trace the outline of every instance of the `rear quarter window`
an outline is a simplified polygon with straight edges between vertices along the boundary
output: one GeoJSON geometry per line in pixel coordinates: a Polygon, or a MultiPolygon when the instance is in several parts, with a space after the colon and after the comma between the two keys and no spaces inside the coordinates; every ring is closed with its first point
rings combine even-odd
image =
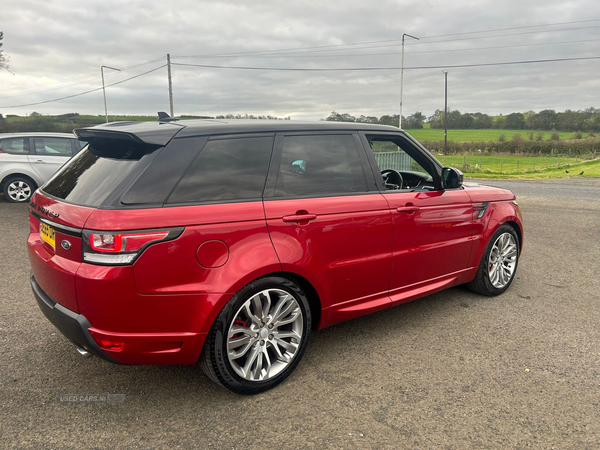
{"type": "Polygon", "coordinates": [[[143,204],[162,205],[195,157],[206,142],[207,138],[195,138],[175,139],[168,144],[152,162],[121,199],[121,203],[125,205],[138,205],[143,204]]]}
{"type": "Polygon", "coordinates": [[[29,144],[29,138],[8,138],[0,140],[0,152],[12,154],[21,154],[26,155],[30,153],[29,144]]]}

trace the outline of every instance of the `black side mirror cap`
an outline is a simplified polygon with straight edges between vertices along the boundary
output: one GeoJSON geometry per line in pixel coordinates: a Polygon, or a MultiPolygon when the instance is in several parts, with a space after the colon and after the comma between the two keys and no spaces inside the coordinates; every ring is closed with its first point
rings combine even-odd
{"type": "Polygon", "coordinates": [[[463,184],[463,173],[459,170],[453,167],[444,167],[442,171],[442,181],[444,189],[455,189],[461,187],[463,184]]]}

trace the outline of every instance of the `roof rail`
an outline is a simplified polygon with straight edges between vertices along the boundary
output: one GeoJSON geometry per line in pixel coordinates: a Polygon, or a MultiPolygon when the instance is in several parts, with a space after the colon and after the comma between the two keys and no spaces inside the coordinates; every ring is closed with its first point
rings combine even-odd
{"type": "Polygon", "coordinates": [[[158,114],[158,121],[161,122],[167,122],[178,121],[181,119],[177,118],[174,118],[170,117],[170,115],[165,112],[159,111],[158,114]]]}

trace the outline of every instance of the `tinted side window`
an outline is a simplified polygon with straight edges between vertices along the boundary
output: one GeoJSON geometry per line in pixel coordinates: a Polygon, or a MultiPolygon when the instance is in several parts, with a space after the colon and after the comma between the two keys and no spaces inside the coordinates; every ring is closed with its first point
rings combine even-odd
{"type": "Polygon", "coordinates": [[[72,156],[71,139],[63,138],[53,138],[44,137],[40,138],[34,138],[35,146],[35,150],[36,154],[40,155],[55,156],[72,156]]]}
{"type": "Polygon", "coordinates": [[[0,151],[5,153],[14,154],[29,154],[29,138],[9,138],[0,140],[0,151]]]}
{"type": "Polygon", "coordinates": [[[122,204],[163,204],[175,185],[181,178],[185,171],[206,141],[206,138],[188,138],[184,139],[176,139],[172,141],[161,152],[139,178],[135,182],[121,200],[122,204]]]}
{"type": "Polygon", "coordinates": [[[314,135],[310,136],[289,136],[285,138],[282,150],[281,163],[275,190],[274,197],[314,196],[366,192],[367,186],[360,157],[352,135],[314,135]]]}
{"type": "Polygon", "coordinates": [[[225,139],[209,141],[189,168],[169,198],[167,203],[188,203],[256,199],[261,198],[265,183],[272,147],[273,137],[252,137],[246,138],[225,139]]]}

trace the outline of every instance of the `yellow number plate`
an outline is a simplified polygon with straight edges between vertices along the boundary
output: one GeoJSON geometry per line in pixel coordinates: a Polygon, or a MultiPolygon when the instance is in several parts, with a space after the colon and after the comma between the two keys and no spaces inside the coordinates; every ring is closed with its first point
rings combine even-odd
{"type": "Polygon", "coordinates": [[[40,224],[40,238],[54,248],[55,248],[55,231],[53,228],[42,222],[40,224]]]}

